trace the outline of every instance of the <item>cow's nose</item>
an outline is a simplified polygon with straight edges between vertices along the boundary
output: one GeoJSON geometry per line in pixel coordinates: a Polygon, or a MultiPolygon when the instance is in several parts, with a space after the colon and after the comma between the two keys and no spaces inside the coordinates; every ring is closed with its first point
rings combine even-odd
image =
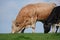
{"type": "Polygon", "coordinates": [[[15,33],[12,29],[11,33],[15,33]]]}
{"type": "Polygon", "coordinates": [[[15,32],[10,32],[13,33],[15,32]]]}

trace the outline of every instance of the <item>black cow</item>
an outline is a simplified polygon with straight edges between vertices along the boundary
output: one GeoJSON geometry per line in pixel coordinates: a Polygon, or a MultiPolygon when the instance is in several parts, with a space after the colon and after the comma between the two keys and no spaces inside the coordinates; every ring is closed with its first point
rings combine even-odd
{"type": "MultiPolygon", "coordinates": [[[[46,21],[45,19],[44,26],[44,33],[48,33],[50,31],[51,25],[56,24],[58,24],[60,21],[60,6],[58,6],[54,8],[51,13],[47,19],[46,21]]],[[[59,27],[60,26],[56,26],[56,34],[57,32],[57,31],[59,27]]]]}

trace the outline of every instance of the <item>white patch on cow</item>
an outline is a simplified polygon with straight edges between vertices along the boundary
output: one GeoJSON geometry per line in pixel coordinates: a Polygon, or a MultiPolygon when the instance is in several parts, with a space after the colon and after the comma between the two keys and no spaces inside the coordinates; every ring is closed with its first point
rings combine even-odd
{"type": "Polygon", "coordinates": [[[52,33],[55,33],[56,29],[56,27],[54,23],[52,26],[52,33]]]}
{"type": "Polygon", "coordinates": [[[59,24],[55,24],[56,26],[60,26],[60,22],[59,24]]]}
{"type": "Polygon", "coordinates": [[[60,29],[60,23],[58,24],[53,24],[52,27],[52,33],[55,33],[56,31],[56,26],[59,26],[60,29]]]}

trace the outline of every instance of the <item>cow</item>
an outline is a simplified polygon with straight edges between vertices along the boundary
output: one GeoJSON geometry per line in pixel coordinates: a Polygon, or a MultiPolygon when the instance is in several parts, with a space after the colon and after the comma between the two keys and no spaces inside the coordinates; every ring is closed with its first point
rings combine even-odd
{"type": "Polygon", "coordinates": [[[46,20],[44,25],[44,29],[47,34],[50,30],[52,24],[52,31],[53,33],[57,33],[58,29],[60,25],[60,6],[56,6],[52,11],[48,18],[46,20]],[[55,25],[56,27],[56,32],[55,29],[55,25]]]}
{"type": "Polygon", "coordinates": [[[43,22],[47,19],[51,12],[54,7],[56,7],[56,4],[54,3],[37,3],[35,4],[31,4],[27,5],[20,10],[16,18],[12,23],[12,33],[16,33],[23,30],[23,29],[28,28],[28,26],[32,28],[32,31],[34,34],[35,30],[36,22],[39,21],[43,22]]]}

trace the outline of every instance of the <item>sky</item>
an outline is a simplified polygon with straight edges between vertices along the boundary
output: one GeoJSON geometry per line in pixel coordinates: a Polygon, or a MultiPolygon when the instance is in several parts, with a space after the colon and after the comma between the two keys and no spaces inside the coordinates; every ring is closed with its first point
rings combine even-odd
{"type": "MultiPolygon", "coordinates": [[[[27,5],[27,4],[36,3],[46,2],[49,3],[56,3],[58,7],[60,4],[60,0],[0,0],[0,33],[11,33],[12,22],[16,17],[18,13],[21,9],[23,7],[27,5]]],[[[38,22],[37,21],[36,26],[35,32],[38,33],[43,33],[44,31],[42,22],[38,22]]],[[[31,33],[33,31],[31,30],[33,29],[29,28],[25,30],[25,33],[31,33]]]]}

